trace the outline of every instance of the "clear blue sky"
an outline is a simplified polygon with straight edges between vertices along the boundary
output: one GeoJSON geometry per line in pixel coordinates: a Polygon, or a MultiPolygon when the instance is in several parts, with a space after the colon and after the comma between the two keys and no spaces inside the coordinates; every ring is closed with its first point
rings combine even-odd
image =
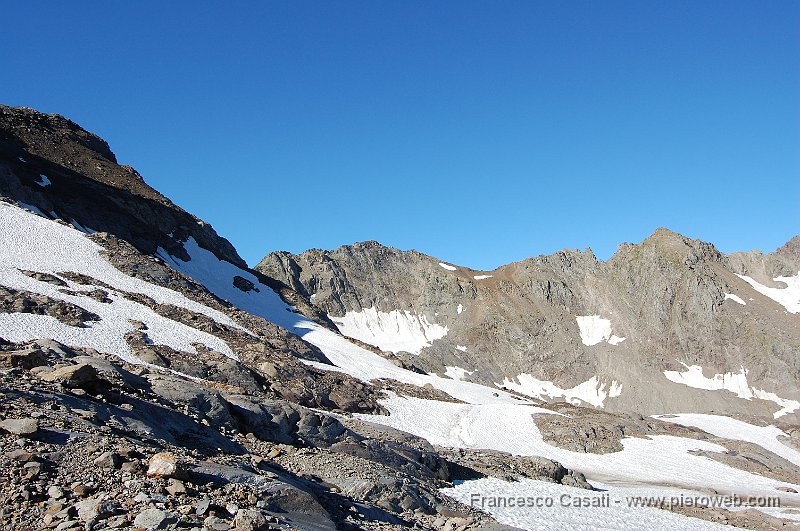
{"type": "Polygon", "coordinates": [[[506,2],[325,1],[321,2],[43,2],[6,2],[0,42],[2,102],[63,114],[107,139],[121,162],[135,166],[152,186],[215,226],[251,265],[272,249],[299,251],[373,239],[404,249],[413,248],[478,270],[564,248],[593,248],[600,257],[609,257],[621,241],[638,242],[659,226],[715,242],[721,250],[774,249],[800,231],[800,2],[678,1],[506,2]]]}

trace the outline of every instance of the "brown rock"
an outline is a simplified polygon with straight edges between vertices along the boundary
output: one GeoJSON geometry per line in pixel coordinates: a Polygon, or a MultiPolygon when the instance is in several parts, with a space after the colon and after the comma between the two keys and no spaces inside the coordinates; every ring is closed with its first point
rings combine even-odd
{"type": "Polygon", "coordinates": [[[58,368],[50,372],[44,373],[39,375],[40,379],[50,382],[59,383],[65,387],[70,388],[82,388],[100,379],[97,371],[93,366],[86,364],[79,364],[58,368]]]}

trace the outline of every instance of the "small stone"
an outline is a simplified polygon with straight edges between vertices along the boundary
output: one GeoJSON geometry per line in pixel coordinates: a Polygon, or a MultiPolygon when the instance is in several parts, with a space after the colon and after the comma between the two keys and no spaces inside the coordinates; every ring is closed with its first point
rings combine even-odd
{"type": "Polygon", "coordinates": [[[278,376],[278,372],[274,364],[270,362],[262,362],[258,367],[259,371],[265,376],[269,378],[275,378],[278,376]]]}
{"type": "Polygon", "coordinates": [[[149,466],[147,472],[147,477],[156,477],[167,478],[176,477],[180,475],[178,459],[175,455],[170,452],[162,452],[154,455],[149,461],[149,466]]]}
{"type": "Polygon", "coordinates": [[[156,508],[150,508],[144,510],[137,515],[133,523],[135,528],[141,528],[149,531],[154,530],[166,529],[170,525],[177,523],[177,518],[170,513],[156,508]]]}
{"type": "Polygon", "coordinates": [[[282,449],[278,447],[275,447],[271,449],[267,455],[267,458],[272,459],[273,459],[279,456],[283,453],[282,449]]]}
{"type": "Polygon", "coordinates": [[[227,531],[231,529],[231,526],[224,520],[220,518],[212,516],[210,516],[205,519],[203,524],[205,529],[213,531],[227,531]]]}
{"type": "Polygon", "coordinates": [[[72,491],[76,496],[83,497],[90,495],[94,490],[91,486],[83,484],[80,484],[73,486],[72,491]]]}
{"type": "Polygon", "coordinates": [[[94,464],[100,467],[109,469],[114,468],[119,468],[122,462],[121,457],[117,454],[113,452],[104,452],[93,461],[94,464]]]}
{"type": "Polygon", "coordinates": [[[22,467],[27,473],[27,478],[32,478],[37,476],[42,473],[43,469],[42,463],[36,462],[28,462],[22,467]]]}
{"type": "Polygon", "coordinates": [[[249,509],[243,509],[238,511],[234,520],[234,524],[236,531],[261,531],[267,528],[268,523],[266,518],[261,511],[249,509]]]}
{"type": "Polygon", "coordinates": [[[104,524],[104,528],[113,529],[117,529],[127,527],[129,523],[126,516],[122,515],[118,516],[108,519],[104,524]]]}
{"type": "Polygon", "coordinates": [[[49,498],[54,499],[60,499],[64,497],[64,493],[63,489],[59,486],[53,485],[48,488],[47,493],[49,498]]]}
{"type": "Polygon", "coordinates": [[[194,508],[191,505],[185,504],[176,507],[176,512],[184,516],[186,516],[194,512],[194,508]]]}
{"type": "Polygon", "coordinates": [[[22,462],[27,462],[32,461],[36,459],[35,455],[25,450],[21,449],[18,449],[6,454],[9,458],[22,462]]]}
{"type": "Polygon", "coordinates": [[[80,520],[87,522],[96,520],[106,518],[114,514],[118,507],[117,503],[111,499],[106,499],[106,494],[99,494],[98,496],[84,500],[75,504],[74,507],[80,520]]]}
{"type": "Polygon", "coordinates": [[[75,520],[67,520],[56,526],[55,531],[65,531],[71,529],[76,528],[80,526],[79,522],[75,520]]]}
{"type": "Polygon", "coordinates": [[[141,472],[143,467],[138,461],[125,461],[120,467],[120,471],[135,474],[141,472]]]}
{"type": "Polygon", "coordinates": [[[169,483],[165,489],[170,495],[175,496],[179,494],[183,494],[187,492],[184,484],[182,481],[172,478],[169,481],[169,483]]]}
{"type": "Polygon", "coordinates": [[[195,508],[195,514],[198,516],[202,516],[206,514],[209,508],[211,501],[207,496],[199,500],[195,508]]]}
{"type": "Polygon", "coordinates": [[[95,423],[99,420],[98,419],[95,413],[91,411],[87,410],[79,409],[74,409],[71,411],[82,419],[95,423]]]}
{"type": "Polygon", "coordinates": [[[7,419],[0,422],[0,429],[18,436],[31,436],[37,433],[39,429],[39,425],[37,420],[32,418],[27,418],[25,419],[7,419]]]}

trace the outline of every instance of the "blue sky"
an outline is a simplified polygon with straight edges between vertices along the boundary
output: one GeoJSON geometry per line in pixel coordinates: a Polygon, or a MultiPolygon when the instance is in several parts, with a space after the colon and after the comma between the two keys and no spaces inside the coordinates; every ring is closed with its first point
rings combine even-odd
{"type": "Polygon", "coordinates": [[[120,161],[138,168],[146,181],[186,209],[212,223],[252,265],[268,251],[327,248],[372,238],[403,249],[414,248],[452,262],[480,269],[566,248],[591,248],[602,258],[611,256],[620,242],[638,242],[661,226],[716,243],[721,250],[775,249],[800,229],[800,2],[719,1],[497,2],[367,2],[12,2],[4,7],[4,28],[0,35],[0,102],[63,114],[108,140],[120,161]]]}

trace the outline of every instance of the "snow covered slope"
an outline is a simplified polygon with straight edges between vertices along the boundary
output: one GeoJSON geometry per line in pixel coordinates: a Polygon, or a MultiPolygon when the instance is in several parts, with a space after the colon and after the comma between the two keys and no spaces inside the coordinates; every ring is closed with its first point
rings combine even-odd
{"type": "Polygon", "coordinates": [[[122,273],[100,256],[101,248],[76,229],[41,217],[9,204],[0,201],[0,285],[30,292],[75,305],[99,316],[99,321],[86,323],[85,327],[69,326],[50,316],[27,313],[0,314],[0,335],[9,340],[17,342],[40,338],[49,338],[71,346],[92,348],[101,352],[118,355],[127,361],[135,361],[124,335],[135,330],[134,321],[143,322],[147,328],[147,336],[154,344],[165,345],[180,351],[195,352],[194,344],[200,344],[230,357],[235,357],[228,345],[216,336],[163,317],[146,306],[125,297],[126,293],[142,294],[159,303],[177,306],[205,315],[220,323],[237,328],[242,328],[223,313],[195,302],[177,292],[136,279],[122,273]],[[51,274],[60,279],[61,286],[25,275],[22,271],[51,274]],[[64,273],[77,273],[96,279],[96,285],[86,285],[72,281],[64,273]],[[104,289],[104,284],[114,289],[106,291],[107,303],[90,297],[91,291],[104,289]]]}

